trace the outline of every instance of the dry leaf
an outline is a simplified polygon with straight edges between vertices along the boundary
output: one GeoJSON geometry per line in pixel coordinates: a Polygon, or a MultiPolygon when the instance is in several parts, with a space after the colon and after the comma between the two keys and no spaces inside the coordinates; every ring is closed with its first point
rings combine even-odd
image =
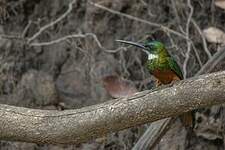
{"type": "Polygon", "coordinates": [[[225,44],[225,33],[221,30],[217,28],[213,27],[209,27],[209,28],[203,30],[203,33],[206,38],[208,41],[208,42],[217,43],[221,43],[225,44]]]}
{"type": "Polygon", "coordinates": [[[103,83],[104,86],[106,90],[110,95],[111,96],[114,98],[119,98],[126,97],[138,92],[138,91],[135,86],[131,81],[123,79],[120,77],[116,75],[110,75],[112,76],[107,76],[102,79],[103,83]]]}
{"type": "Polygon", "coordinates": [[[225,0],[216,0],[215,3],[216,6],[222,9],[225,9],[225,0]]]}

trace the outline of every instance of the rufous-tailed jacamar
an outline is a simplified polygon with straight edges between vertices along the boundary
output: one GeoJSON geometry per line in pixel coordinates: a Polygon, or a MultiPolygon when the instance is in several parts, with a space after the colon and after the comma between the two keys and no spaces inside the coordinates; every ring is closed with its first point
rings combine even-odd
{"type": "MultiPolygon", "coordinates": [[[[147,40],[142,44],[134,42],[121,40],[116,40],[119,42],[132,45],[140,48],[147,54],[148,58],[146,62],[146,66],[150,73],[157,79],[158,85],[163,84],[168,84],[175,81],[183,79],[183,75],[181,69],[175,60],[168,52],[164,44],[158,41],[151,41],[147,40]]],[[[187,112],[181,116],[181,119],[183,123],[186,127],[192,127],[193,125],[193,117],[191,112],[187,112]]]]}

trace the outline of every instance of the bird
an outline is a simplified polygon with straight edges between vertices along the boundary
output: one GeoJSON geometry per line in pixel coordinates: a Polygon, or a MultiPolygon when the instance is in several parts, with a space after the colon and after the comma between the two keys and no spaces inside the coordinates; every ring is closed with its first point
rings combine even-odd
{"type": "MultiPolygon", "coordinates": [[[[183,74],[180,67],[179,66],[175,59],[171,56],[163,43],[159,41],[153,41],[146,39],[143,43],[139,43],[130,41],[120,40],[115,40],[118,42],[135,46],[139,48],[141,48],[141,50],[147,54],[147,60],[145,64],[145,66],[150,73],[151,74],[156,78],[156,84],[157,86],[174,83],[175,82],[181,80],[183,80],[183,74]]],[[[188,128],[192,128],[193,126],[193,114],[191,111],[185,113],[180,116],[180,118],[184,126],[188,128]]]]}

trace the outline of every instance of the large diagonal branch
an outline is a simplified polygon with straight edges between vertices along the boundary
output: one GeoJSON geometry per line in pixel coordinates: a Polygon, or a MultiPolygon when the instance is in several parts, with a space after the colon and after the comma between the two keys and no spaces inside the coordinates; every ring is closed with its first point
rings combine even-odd
{"type": "Polygon", "coordinates": [[[178,115],[185,112],[202,107],[225,103],[225,71],[216,73],[204,75],[179,82],[177,84],[152,91],[146,91],[139,93],[127,98],[113,100],[100,104],[82,108],[81,109],[61,111],[56,111],[38,110],[4,105],[0,105],[0,139],[40,143],[80,143],[89,140],[89,139],[99,137],[105,134],[117,131],[149,122],[151,122],[168,117],[178,115]]]}

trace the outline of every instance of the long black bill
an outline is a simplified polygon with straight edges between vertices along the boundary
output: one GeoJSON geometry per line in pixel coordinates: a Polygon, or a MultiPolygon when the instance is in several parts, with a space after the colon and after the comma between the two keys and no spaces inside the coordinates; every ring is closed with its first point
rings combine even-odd
{"type": "Polygon", "coordinates": [[[129,41],[121,40],[115,40],[118,42],[127,44],[135,46],[143,49],[146,50],[146,47],[138,43],[129,41]]]}

